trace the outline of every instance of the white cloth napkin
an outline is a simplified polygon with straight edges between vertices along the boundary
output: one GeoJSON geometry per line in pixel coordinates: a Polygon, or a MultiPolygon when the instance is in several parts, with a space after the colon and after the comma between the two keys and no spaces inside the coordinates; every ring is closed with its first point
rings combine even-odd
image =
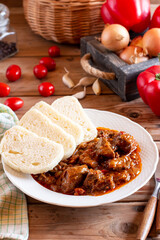
{"type": "MultiPolygon", "coordinates": [[[[21,192],[9,181],[4,172],[1,160],[0,161],[0,239],[4,239],[27,240],[28,238],[29,233],[28,220],[27,205],[25,195],[21,192]]],[[[14,112],[8,107],[2,104],[0,104],[0,138],[3,138],[2,137],[6,130],[7,130],[14,125],[18,123],[18,119],[14,112]]]]}

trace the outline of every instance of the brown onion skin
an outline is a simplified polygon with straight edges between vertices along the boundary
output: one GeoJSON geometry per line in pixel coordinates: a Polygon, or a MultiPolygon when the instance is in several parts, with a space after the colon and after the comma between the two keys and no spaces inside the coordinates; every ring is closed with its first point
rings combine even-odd
{"type": "Polygon", "coordinates": [[[158,56],[158,53],[160,53],[160,28],[153,28],[149,30],[144,34],[143,39],[143,46],[144,52],[150,56],[151,57],[158,56]]]}
{"type": "Polygon", "coordinates": [[[108,50],[116,52],[121,50],[127,47],[129,43],[130,39],[129,33],[128,32],[126,28],[119,24],[112,24],[107,26],[106,26],[103,31],[101,35],[101,42],[108,50]]]}
{"type": "Polygon", "coordinates": [[[137,46],[143,48],[143,37],[142,36],[138,36],[133,39],[132,40],[130,44],[130,46],[137,46]]]}
{"type": "Polygon", "coordinates": [[[135,57],[135,64],[136,64],[150,60],[149,59],[149,57],[147,56],[144,56],[140,57],[135,57]]]}
{"type": "Polygon", "coordinates": [[[119,55],[120,58],[125,62],[129,64],[133,64],[135,63],[134,61],[132,62],[131,60],[134,60],[136,56],[139,57],[139,55],[141,52],[143,56],[143,49],[141,47],[129,46],[123,50],[119,55]]]}

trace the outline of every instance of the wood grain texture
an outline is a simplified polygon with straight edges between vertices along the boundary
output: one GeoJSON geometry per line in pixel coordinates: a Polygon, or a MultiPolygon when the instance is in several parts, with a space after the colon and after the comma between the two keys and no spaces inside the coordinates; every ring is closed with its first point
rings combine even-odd
{"type": "Polygon", "coordinates": [[[152,225],[155,214],[157,201],[157,198],[153,196],[152,195],[146,206],[143,214],[143,218],[142,219],[139,227],[138,230],[137,234],[136,239],[141,240],[145,240],[147,237],[149,232],[152,225]]]}
{"type": "MultiPolygon", "coordinates": [[[[16,112],[19,118],[32,106],[37,102],[41,100],[51,103],[60,96],[72,94],[72,91],[65,87],[61,82],[61,78],[64,73],[64,65],[71,71],[71,76],[76,83],[85,74],[81,67],[79,62],[80,58],[80,50],[78,45],[60,45],[50,41],[45,40],[32,32],[24,18],[22,4],[22,0],[1,0],[2,3],[7,4],[11,11],[11,24],[16,29],[18,40],[19,53],[13,58],[8,59],[0,62],[0,81],[7,82],[11,87],[11,92],[10,96],[20,96],[24,101],[24,107],[16,112]],[[43,82],[34,78],[32,70],[34,65],[38,64],[40,57],[48,55],[48,48],[55,44],[60,46],[61,50],[61,57],[56,59],[57,67],[56,71],[49,73],[46,80],[54,83],[56,90],[54,96],[47,98],[40,97],[37,88],[38,84],[43,82]],[[5,71],[10,64],[16,64],[21,65],[23,77],[15,83],[8,83],[5,76],[5,71]]],[[[136,237],[137,230],[142,218],[144,209],[149,198],[153,191],[154,185],[154,179],[152,178],[146,185],[135,193],[119,202],[98,207],[81,209],[63,208],[42,203],[27,196],[29,215],[30,235],[29,240],[35,240],[39,239],[48,240],[102,240],[134,240],[136,237]]],[[[148,106],[143,103],[141,99],[137,99],[131,102],[127,103],[122,102],[120,98],[109,89],[102,84],[103,95],[97,96],[93,95],[91,88],[87,88],[88,96],[80,102],[84,108],[95,108],[101,110],[106,110],[120,114],[127,117],[143,126],[152,136],[156,142],[160,151],[160,136],[159,132],[160,124],[160,119],[154,115],[148,106]]],[[[160,239],[160,235],[156,235],[155,222],[149,234],[150,239],[160,239]]],[[[3,104],[6,98],[0,98],[0,102],[3,104]]],[[[151,0],[158,4],[160,0],[151,0]]],[[[81,90],[80,87],[77,91],[81,90]]]]}
{"type": "MultiPolygon", "coordinates": [[[[0,77],[1,81],[5,82],[6,83],[11,87],[11,91],[10,96],[38,96],[39,94],[38,89],[38,85],[43,82],[47,81],[52,83],[55,87],[55,95],[59,96],[64,95],[71,95],[77,92],[82,90],[82,87],[79,87],[73,90],[70,89],[65,86],[62,82],[62,76],[66,73],[64,69],[64,66],[70,73],[69,77],[70,76],[73,80],[75,84],[83,77],[88,75],[82,70],[82,69],[80,65],[80,56],[64,57],[60,57],[55,59],[56,63],[56,68],[53,72],[48,72],[48,75],[42,80],[37,79],[34,75],[33,72],[33,67],[38,64],[39,64],[40,58],[41,57],[18,57],[14,58],[14,64],[16,64],[20,66],[22,71],[22,78],[15,82],[9,82],[6,78],[5,74],[6,70],[9,66],[13,64],[13,59],[11,58],[1,62],[0,77]]],[[[113,92],[101,82],[102,90],[102,94],[112,94],[113,92]]],[[[94,94],[91,87],[90,87],[88,88],[87,89],[87,94],[94,94]]]]}
{"type": "MultiPolygon", "coordinates": [[[[159,131],[160,123],[159,118],[155,116],[147,105],[143,103],[141,99],[137,99],[128,103],[124,103],[121,101],[119,96],[110,94],[108,96],[104,94],[104,95],[97,96],[93,95],[87,95],[86,99],[80,100],[80,101],[83,107],[86,108],[92,108],[94,109],[110,111],[124,116],[127,117],[135,122],[139,123],[142,126],[151,134],[154,140],[159,141],[160,141],[160,136],[159,131]]],[[[20,96],[24,100],[24,104],[23,108],[15,112],[20,119],[24,113],[30,109],[33,105],[39,101],[43,100],[50,104],[60,96],[53,96],[46,98],[39,96],[35,96],[17,95],[20,96]]],[[[7,99],[5,98],[0,98],[0,102],[3,103],[7,99]]],[[[20,86],[21,89],[24,86],[20,86]]]]}
{"type": "Polygon", "coordinates": [[[160,233],[160,199],[159,197],[158,201],[156,213],[156,232],[159,233],[160,233]]]}
{"type": "MultiPolygon", "coordinates": [[[[38,204],[30,204],[29,207],[30,239],[44,239],[51,240],[49,239],[62,240],[60,239],[67,240],[69,239],[74,240],[78,240],[82,239],[89,240],[93,239],[100,240],[113,240],[111,239],[120,240],[131,240],[136,239],[136,235],[138,227],[141,221],[143,213],[146,203],[144,202],[140,203],[134,202],[132,203],[117,203],[91,208],[82,208],[80,209],[66,208],[44,204],[43,203],[43,207],[38,204]]],[[[156,237],[155,230],[153,229],[149,236],[156,237]]]]}

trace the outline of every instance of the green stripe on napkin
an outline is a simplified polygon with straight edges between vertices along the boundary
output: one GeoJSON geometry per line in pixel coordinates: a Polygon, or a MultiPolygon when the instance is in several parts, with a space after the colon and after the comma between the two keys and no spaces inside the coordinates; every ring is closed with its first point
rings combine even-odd
{"type": "MultiPolygon", "coordinates": [[[[29,231],[28,223],[27,204],[26,199],[24,194],[19,190],[9,181],[4,172],[1,160],[0,161],[0,239],[7,239],[26,240],[28,239],[29,231]]],[[[2,104],[0,104],[0,137],[2,137],[6,130],[18,123],[18,119],[14,112],[8,107],[2,104]]]]}

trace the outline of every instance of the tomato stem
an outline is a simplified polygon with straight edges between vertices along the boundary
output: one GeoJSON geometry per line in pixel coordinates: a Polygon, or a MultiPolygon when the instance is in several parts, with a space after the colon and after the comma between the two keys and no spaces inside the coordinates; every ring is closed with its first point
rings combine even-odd
{"type": "Polygon", "coordinates": [[[160,73],[159,73],[155,75],[155,78],[156,80],[160,80],[160,73]]]}
{"type": "Polygon", "coordinates": [[[160,63],[160,53],[158,53],[158,58],[160,63]]]}

